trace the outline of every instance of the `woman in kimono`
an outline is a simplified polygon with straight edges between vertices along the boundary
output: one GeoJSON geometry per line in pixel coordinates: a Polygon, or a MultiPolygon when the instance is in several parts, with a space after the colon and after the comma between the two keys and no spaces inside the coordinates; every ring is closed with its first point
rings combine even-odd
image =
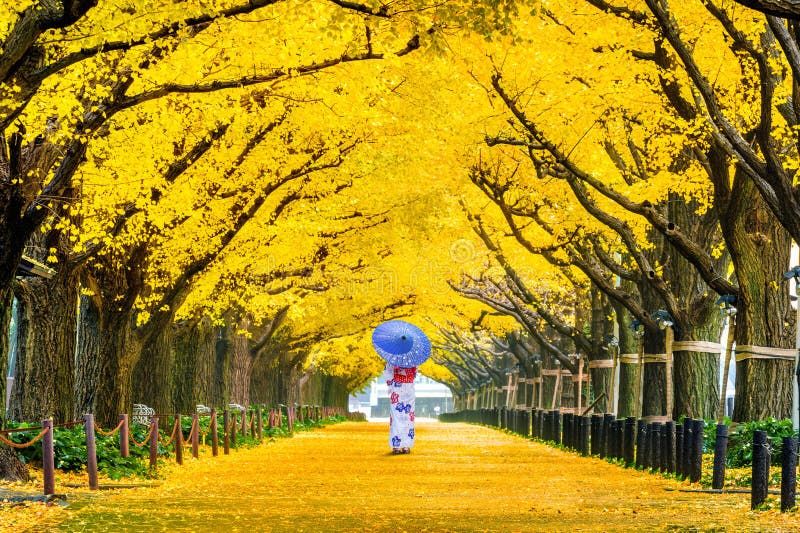
{"type": "Polygon", "coordinates": [[[416,367],[407,368],[395,366],[387,362],[382,378],[386,380],[390,402],[390,428],[389,443],[393,454],[410,453],[410,448],[414,445],[415,393],[414,380],[416,376],[416,367]]]}

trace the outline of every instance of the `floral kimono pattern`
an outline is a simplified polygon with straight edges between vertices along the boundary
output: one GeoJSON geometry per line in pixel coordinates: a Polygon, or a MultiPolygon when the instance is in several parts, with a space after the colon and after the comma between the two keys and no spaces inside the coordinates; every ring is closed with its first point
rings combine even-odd
{"type": "Polygon", "coordinates": [[[389,445],[393,448],[411,448],[414,442],[415,396],[414,380],[416,376],[416,367],[410,368],[396,367],[387,362],[382,378],[386,380],[390,402],[390,428],[389,445]]]}

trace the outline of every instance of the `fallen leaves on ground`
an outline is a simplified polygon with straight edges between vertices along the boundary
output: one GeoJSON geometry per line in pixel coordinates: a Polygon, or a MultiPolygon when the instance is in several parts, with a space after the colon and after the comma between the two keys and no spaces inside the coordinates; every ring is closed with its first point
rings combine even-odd
{"type": "Polygon", "coordinates": [[[794,513],[782,514],[776,510],[751,512],[749,494],[710,494],[681,491],[687,484],[639,471],[625,469],[596,458],[586,458],[491,429],[463,424],[418,423],[417,444],[411,455],[391,455],[387,446],[387,426],[376,423],[344,423],[216,458],[203,455],[200,460],[188,459],[183,467],[171,464],[159,487],[94,492],[82,491],[69,495],[70,505],[55,516],[44,517],[37,528],[55,532],[94,531],[254,531],[659,531],[800,531],[800,518],[794,513]]]}

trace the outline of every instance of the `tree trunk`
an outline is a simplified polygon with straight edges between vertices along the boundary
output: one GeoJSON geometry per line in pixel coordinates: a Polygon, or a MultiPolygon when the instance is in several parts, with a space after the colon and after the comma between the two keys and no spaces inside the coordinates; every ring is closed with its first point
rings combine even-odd
{"type": "Polygon", "coordinates": [[[141,345],[133,329],[135,322],[132,312],[123,310],[121,312],[107,313],[104,319],[101,315],[101,323],[104,327],[100,337],[99,358],[99,377],[95,404],[98,423],[105,426],[116,425],[120,413],[131,413],[134,396],[138,400],[138,391],[132,390],[132,370],[141,352],[141,345]]]}
{"type": "Polygon", "coordinates": [[[0,290],[0,401],[3,402],[0,411],[0,430],[5,427],[7,388],[6,389],[10,358],[10,334],[13,311],[13,294],[10,289],[0,290]]]}
{"type": "Polygon", "coordinates": [[[52,416],[57,423],[71,420],[74,412],[73,386],[78,292],[77,279],[69,269],[62,269],[51,279],[33,278],[26,283],[18,298],[21,312],[26,316],[28,323],[28,333],[18,345],[18,360],[23,364],[17,368],[13,412],[21,420],[39,420],[52,416]]]}
{"type": "MultiPolygon", "coordinates": [[[[753,184],[741,171],[736,170],[733,187],[727,188],[723,178],[717,181],[715,206],[720,209],[720,222],[734,265],[739,284],[735,336],[736,346],[756,346],[780,348],[794,348],[795,321],[789,301],[788,285],[782,276],[788,270],[791,238],[767,207],[753,184]]],[[[793,373],[793,362],[770,359],[747,359],[736,363],[736,384],[734,420],[744,422],[764,419],[770,417],[781,419],[791,417],[793,373]]],[[[719,168],[718,172],[724,179],[728,173],[719,168]]]]}
{"type": "Polygon", "coordinates": [[[177,411],[172,403],[171,386],[171,378],[173,370],[174,355],[173,346],[173,329],[168,320],[164,320],[162,328],[153,323],[148,323],[146,327],[153,332],[143,341],[141,353],[134,368],[132,384],[133,388],[133,399],[135,403],[143,403],[155,409],[157,413],[173,413],[177,411]]]}
{"type": "Polygon", "coordinates": [[[100,315],[95,301],[87,296],[80,296],[80,319],[78,324],[77,347],[75,361],[75,381],[74,385],[75,407],[74,418],[78,418],[86,413],[96,413],[96,395],[99,383],[100,342],[103,332],[100,321],[100,315]]]}
{"type": "MultiPolygon", "coordinates": [[[[253,365],[253,358],[251,354],[249,338],[243,334],[234,331],[229,341],[229,345],[232,350],[231,356],[230,377],[231,402],[246,406],[250,404],[250,384],[253,365]]],[[[243,320],[238,325],[237,330],[246,330],[249,325],[249,321],[243,320]]]]}
{"type": "Polygon", "coordinates": [[[208,319],[201,319],[181,326],[176,330],[174,346],[175,352],[175,361],[173,377],[172,402],[178,412],[186,413],[193,412],[198,404],[209,406],[216,406],[211,397],[214,359],[215,332],[208,319]]]}

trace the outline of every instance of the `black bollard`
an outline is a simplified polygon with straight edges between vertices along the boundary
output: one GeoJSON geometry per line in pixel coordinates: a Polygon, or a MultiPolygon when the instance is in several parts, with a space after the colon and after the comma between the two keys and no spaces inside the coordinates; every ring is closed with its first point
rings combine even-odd
{"type": "Polygon", "coordinates": [[[636,440],[635,463],[637,468],[644,468],[644,455],[645,447],[644,445],[646,433],[646,423],[643,419],[636,420],[636,440]]]}
{"type": "Polygon", "coordinates": [[[751,509],[752,511],[763,503],[767,496],[768,488],[767,482],[769,473],[769,457],[767,439],[767,432],[758,430],[753,434],[752,469],[751,509]]]}
{"type": "Polygon", "coordinates": [[[665,423],[660,423],[659,426],[660,442],[659,446],[660,452],[659,451],[660,461],[659,468],[660,472],[667,472],[668,453],[667,452],[667,431],[665,423]]]}
{"type": "Polygon", "coordinates": [[[559,446],[562,442],[562,417],[561,412],[557,410],[553,412],[553,420],[552,418],[553,426],[552,430],[553,434],[553,441],[559,446]]]}
{"type": "Polygon", "coordinates": [[[572,434],[572,425],[573,413],[563,413],[563,427],[564,425],[563,434],[563,443],[566,448],[572,448],[571,436],[572,434]]]}
{"type": "Polygon", "coordinates": [[[795,437],[783,437],[782,442],[782,464],[781,487],[781,511],[785,512],[795,507],[796,501],[796,479],[798,439],[795,437]]]}
{"type": "Polygon", "coordinates": [[[591,417],[591,434],[590,438],[591,446],[591,455],[600,455],[601,451],[600,443],[602,442],[602,415],[598,414],[593,414],[591,417]]]}
{"type": "Polygon", "coordinates": [[[581,444],[581,451],[582,455],[587,456],[590,454],[590,443],[591,421],[591,416],[581,416],[581,432],[580,436],[581,444]]]}
{"type": "Polygon", "coordinates": [[[694,420],[693,423],[694,427],[692,444],[693,444],[691,463],[690,482],[695,483],[700,481],[702,473],[703,434],[704,426],[704,420],[694,420]]]}
{"type": "Polygon", "coordinates": [[[683,469],[684,462],[683,461],[684,431],[684,426],[681,424],[675,424],[675,472],[680,479],[685,476],[683,469]]]}
{"type": "Polygon", "coordinates": [[[666,442],[665,443],[666,465],[666,472],[673,473],[675,472],[676,458],[676,426],[674,421],[667,421],[664,428],[666,442]]]}
{"type": "Polygon", "coordinates": [[[689,478],[691,475],[692,450],[694,446],[693,442],[694,436],[694,421],[687,417],[684,421],[683,461],[683,474],[685,478],[689,478]]]}
{"type": "Polygon", "coordinates": [[[660,468],[661,460],[660,452],[661,448],[661,439],[660,424],[655,422],[650,424],[651,439],[650,440],[650,468],[653,470],[657,470],[660,468]]]}
{"type": "Polygon", "coordinates": [[[717,424],[716,429],[713,466],[712,489],[722,489],[724,486],[725,470],[726,457],[728,441],[728,426],[724,424],[717,424]]]}
{"type": "Polygon", "coordinates": [[[613,438],[612,429],[612,424],[614,420],[614,415],[607,413],[603,415],[603,452],[604,454],[600,457],[608,457],[612,455],[613,438]]]}
{"type": "Polygon", "coordinates": [[[635,458],[634,454],[635,450],[636,418],[632,417],[628,417],[625,419],[624,434],[624,459],[627,466],[633,465],[635,458]]]}

